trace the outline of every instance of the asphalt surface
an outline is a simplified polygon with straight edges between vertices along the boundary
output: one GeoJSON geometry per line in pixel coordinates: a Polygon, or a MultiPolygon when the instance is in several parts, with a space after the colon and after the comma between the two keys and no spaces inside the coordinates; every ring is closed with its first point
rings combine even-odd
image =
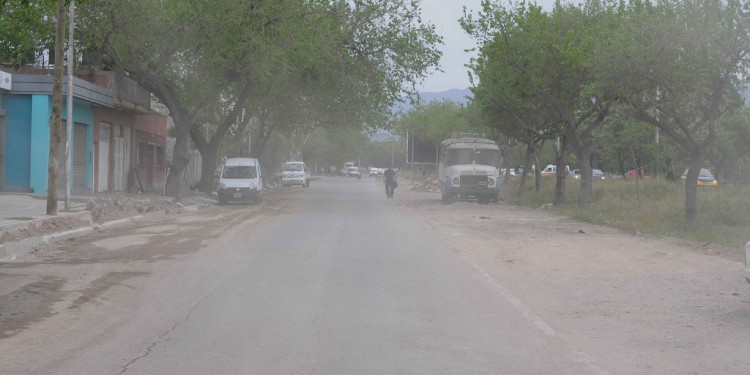
{"type": "MultiPolygon", "coordinates": [[[[304,188],[285,189],[265,197],[263,206],[236,204],[209,209],[193,216],[162,220],[160,224],[92,236],[47,252],[44,276],[36,275],[57,292],[39,318],[18,325],[18,330],[0,336],[0,374],[283,374],[607,374],[596,361],[561,337],[511,293],[485,273],[461,261],[454,248],[436,236],[434,231],[400,205],[399,199],[386,199],[382,186],[369,179],[328,178],[304,188]]],[[[14,265],[0,269],[7,277],[29,278],[28,265],[14,265]]]]}

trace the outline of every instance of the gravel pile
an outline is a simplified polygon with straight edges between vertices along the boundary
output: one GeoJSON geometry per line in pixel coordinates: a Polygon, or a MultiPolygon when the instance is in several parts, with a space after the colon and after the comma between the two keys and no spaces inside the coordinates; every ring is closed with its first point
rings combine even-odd
{"type": "Polygon", "coordinates": [[[435,177],[430,177],[425,181],[419,184],[415,185],[410,189],[411,191],[428,192],[440,192],[439,182],[435,177]]]}

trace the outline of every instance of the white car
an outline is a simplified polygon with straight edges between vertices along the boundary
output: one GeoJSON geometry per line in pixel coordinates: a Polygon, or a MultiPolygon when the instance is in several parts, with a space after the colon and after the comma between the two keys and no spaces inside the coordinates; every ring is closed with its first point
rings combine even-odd
{"type": "Polygon", "coordinates": [[[347,167],[345,172],[347,176],[352,177],[356,177],[361,175],[361,173],[359,167],[353,166],[349,167],[347,167]]]}
{"type": "MultiPolygon", "coordinates": [[[[604,174],[601,170],[597,169],[592,169],[592,179],[595,180],[602,180],[606,179],[604,174]]],[[[576,179],[580,179],[581,177],[581,170],[579,169],[575,169],[570,172],[570,174],[576,179]]]]}
{"type": "Polygon", "coordinates": [[[281,180],[283,186],[288,187],[286,186],[300,185],[305,187],[309,187],[310,176],[304,162],[288,162],[283,165],[282,172],[281,180]]]}

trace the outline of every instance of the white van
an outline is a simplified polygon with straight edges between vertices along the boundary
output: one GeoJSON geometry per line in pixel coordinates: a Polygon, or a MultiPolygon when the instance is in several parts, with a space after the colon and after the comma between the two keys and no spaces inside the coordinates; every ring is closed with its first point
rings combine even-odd
{"type": "Polygon", "coordinates": [[[221,172],[217,194],[219,204],[223,204],[231,200],[251,200],[258,204],[262,203],[262,196],[261,196],[263,185],[261,168],[258,159],[254,158],[231,158],[226,160],[221,172]]]}
{"type": "MultiPolygon", "coordinates": [[[[555,176],[557,172],[557,166],[552,164],[548,164],[545,168],[545,169],[541,171],[541,175],[544,176],[555,176]]],[[[566,166],[566,173],[570,174],[570,170],[569,166],[566,166]]]]}
{"type": "Polygon", "coordinates": [[[306,167],[304,162],[288,162],[283,165],[282,171],[282,177],[281,175],[282,185],[286,187],[294,185],[300,185],[304,187],[309,187],[310,174],[306,167]]]}

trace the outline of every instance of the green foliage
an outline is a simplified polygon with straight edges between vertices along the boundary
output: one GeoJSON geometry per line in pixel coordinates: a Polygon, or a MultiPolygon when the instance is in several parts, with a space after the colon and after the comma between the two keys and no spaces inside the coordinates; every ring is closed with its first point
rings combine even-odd
{"type": "MultiPolygon", "coordinates": [[[[557,3],[549,13],[536,4],[523,2],[506,6],[484,0],[482,10],[475,19],[473,14],[465,14],[460,21],[465,30],[479,42],[479,55],[470,65],[477,84],[473,89],[480,108],[492,119],[492,124],[501,132],[536,148],[545,139],[563,137],[557,162],[564,165],[570,151],[574,152],[584,171],[589,171],[591,155],[598,146],[596,138],[608,114],[611,103],[615,100],[614,89],[608,80],[598,79],[601,73],[597,65],[596,46],[602,43],[606,33],[608,15],[613,11],[610,4],[593,0],[580,5],[557,3]]],[[[590,201],[591,177],[585,172],[578,198],[579,204],[586,204],[590,201]]],[[[559,178],[554,201],[558,203],[564,198],[565,180],[559,178]]]]}
{"type": "Polygon", "coordinates": [[[50,51],[54,49],[54,39],[56,19],[56,2],[41,0],[37,1],[23,0],[3,0],[0,4],[0,62],[18,65],[33,64],[44,54],[45,50],[50,51]]]}
{"type": "Polygon", "coordinates": [[[717,142],[709,152],[708,157],[713,172],[716,177],[739,183],[745,183],[750,182],[750,109],[743,107],[742,109],[723,117],[719,122],[717,134],[717,142]]]}
{"type": "Polygon", "coordinates": [[[405,139],[407,134],[423,141],[439,144],[443,140],[449,138],[453,132],[477,132],[482,133],[485,129],[478,123],[472,120],[471,115],[467,109],[453,101],[445,100],[443,101],[433,101],[427,104],[418,104],[398,119],[394,129],[400,137],[405,139]]]}

